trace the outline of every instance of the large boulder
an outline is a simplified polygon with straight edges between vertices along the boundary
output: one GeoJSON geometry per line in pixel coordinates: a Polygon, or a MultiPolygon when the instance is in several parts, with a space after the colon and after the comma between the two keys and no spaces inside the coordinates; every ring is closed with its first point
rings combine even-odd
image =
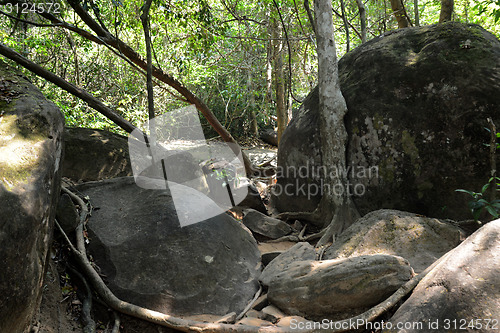
{"type": "Polygon", "coordinates": [[[245,209],[244,212],[244,216],[242,220],[243,224],[247,227],[253,232],[260,235],[268,238],[275,239],[282,237],[291,233],[293,230],[288,224],[278,219],[273,218],[263,214],[255,210],[251,209],[245,209]]]}
{"type": "Polygon", "coordinates": [[[74,180],[91,181],[132,175],[132,171],[129,157],[128,138],[108,131],[96,129],[84,128],[65,128],[65,148],[63,168],[63,176],[74,180]]]}
{"type": "Polygon", "coordinates": [[[311,260],[293,262],[282,271],[268,278],[268,298],[270,302],[288,314],[301,316],[314,320],[330,319],[335,320],[345,319],[358,315],[392,295],[396,290],[413,277],[413,271],[407,261],[400,257],[385,255],[373,255],[345,259],[317,261],[311,260]]]}
{"type": "MultiPolygon", "coordinates": [[[[154,190],[141,188],[136,185],[132,176],[97,182],[86,183],[78,186],[79,191],[88,196],[95,208],[88,223],[90,242],[89,251],[105,276],[109,287],[119,298],[141,306],[161,312],[178,316],[188,316],[200,314],[222,315],[242,311],[258,290],[258,277],[260,273],[260,254],[255,241],[248,230],[227,214],[222,214],[188,226],[180,227],[172,196],[169,190],[154,190]]],[[[205,196],[191,189],[178,187],[175,195],[183,195],[184,202],[193,206],[190,214],[199,215],[211,210],[215,203],[205,196]]]]}
{"type": "Polygon", "coordinates": [[[290,248],[286,251],[280,254],[269,263],[263,271],[259,279],[264,286],[269,286],[272,279],[283,271],[287,270],[288,268],[296,262],[301,261],[316,260],[316,253],[313,246],[306,242],[299,242],[290,248]]]}
{"type": "Polygon", "coordinates": [[[452,251],[450,255],[436,266],[416,287],[410,297],[395,313],[386,327],[392,326],[395,330],[387,330],[383,332],[399,332],[403,333],[421,332],[422,328],[416,326],[403,329],[395,329],[398,323],[421,323],[423,331],[442,332],[494,332],[499,329],[500,307],[500,220],[496,220],[485,225],[452,251]]]}
{"type": "Polygon", "coordinates": [[[38,310],[52,235],[54,218],[60,186],[60,172],[62,153],[62,140],[64,120],[58,108],[50,101],[18,71],[0,62],[0,244],[0,255],[2,262],[0,273],[0,332],[18,333],[27,331],[32,317],[38,310]]]}
{"type": "Polygon", "coordinates": [[[416,273],[420,273],[447,252],[459,245],[465,237],[465,233],[459,228],[447,221],[420,216],[410,213],[392,210],[379,210],[368,214],[358,220],[341,234],[332,245],[326,250],[323,259],[339,259],[374,254],[387,254],[400,256],[409,261],[416,273]]]}
{"type": "MultiPolygon", "coordinates": [[[[440,218],[462,219],[470,214],[467,207],[468,197],[462,193],[455,193],[456,189],[478,190],[488,181],[489,167],[488,148],[483,145],[489,141],[487,118],[491,117],[496,125],[500,124],[500,75],[500,42],[495,36],[476,25],[451,22],[437,25],[402,29],[384,34],[358,47],[344,56],[339,63],[340,86],[348,107],[345,123],[348,132],[347,161],[348,170],[339,170],[347,173],[350,183],[349,189],[361,215],[380,208],[392,208],[440,218]]],[[[278,174],[277,187],[282,193],[288,184],[288,192],[275,198],[279,211],[313,211],[321,197],[319,179],[313,175],[324,171],[318,169],[321,164],[320,143],[318,128],[318,92],[316,88],[307,98],[284,132],[278,151],[278,174]],[[299,189],[305,183],[305,191],[299,189]]],[[[330,166],[328,171],[339,171],[330,166]]]]}

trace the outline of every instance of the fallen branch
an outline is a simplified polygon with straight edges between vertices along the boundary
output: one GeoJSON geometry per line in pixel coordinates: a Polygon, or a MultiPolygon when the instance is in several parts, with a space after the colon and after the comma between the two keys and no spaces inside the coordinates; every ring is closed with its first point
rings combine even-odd
{"type": "Polygon", "coordinates": [[[261,294],[262,290],[262,286],[260,285],[259,284],[259,289],[252,300],[251,301],[245,308],[235,319],[236,322],[242,319],[247,312],[248,312],[259,297],[261,294]]]}

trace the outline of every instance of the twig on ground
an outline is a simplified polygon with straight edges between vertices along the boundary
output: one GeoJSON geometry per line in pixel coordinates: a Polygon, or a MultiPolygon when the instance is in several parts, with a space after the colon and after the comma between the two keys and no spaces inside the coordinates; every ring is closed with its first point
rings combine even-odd
{"type": "Polygon", "coordinates": [[[255,302],[259,297],[262,291],[262,287],[259,283],[259,289],[256,293],[254,297],[241,313],[235,318],[235,322],[236,322],[243,318],[243,317],[251,308],[255,302]]]}

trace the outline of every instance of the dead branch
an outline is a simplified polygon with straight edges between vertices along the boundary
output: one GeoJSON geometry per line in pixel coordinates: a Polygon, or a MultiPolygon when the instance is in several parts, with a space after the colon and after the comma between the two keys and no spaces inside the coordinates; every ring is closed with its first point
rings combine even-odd
{"type": "Polygon", "coordinates": [[[244,315],[248,312],[259,297],[261,295],[262,291],[262,287],[263,286],[259,285],[259,289],[256,293],[254,297],[245,308],[237,317],[236,315],[235,321],[238,321],[243,318],[244,315]]]}
{"type": "Polygon", "coordinates": [[[491,191],[490,202],[496,200],[497,183],[496,176],[497,172],[496,167],[496,161],[497,139],[497,134],[496,127],[492,119],[493,118],[487,118],[488,123],[490,127],[490,165],[491,175],[490,175],[492,179],[490,191],[491,191]]]}

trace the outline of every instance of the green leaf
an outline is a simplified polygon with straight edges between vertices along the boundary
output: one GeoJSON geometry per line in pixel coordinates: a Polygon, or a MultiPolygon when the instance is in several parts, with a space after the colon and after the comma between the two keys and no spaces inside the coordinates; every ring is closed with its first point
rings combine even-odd
{"type": "MultiPolygon", "coordinates": [[[[488,183],[484,185],[483,186],[481,190],[481,192],[483,195],[488,188],[489,186],[489,183],[488,183]]],[[[490,181],[491,183],[491,178],[490,181]]]]}
{"type": "Polygon", "coordinates": [[[489,205],[489,202],[484,199],[480,199],[476,202],[482,204],[484,206],[489,205]]]}
{"type": "Polygon", "coordinates": [[[498,212],[491,206],[486,206],[486,209],[490,214],[491,215],[496,218],[499,216],[498,212]]]}
{"type": "Polygon", "coordinates": [[[480,210],[484,207],[484,204],[482,204],[478,202],[474,201],[470,201],[468,204],[469,207],[471,211],[480,210]]]}
{"type": "Polygon", "coordinates": [[[470,191],[463,189],[458,189],[454,191],[459,192],[461,192],[466,193],[474,197],[475,196],[475,192],[470,191]]]}

